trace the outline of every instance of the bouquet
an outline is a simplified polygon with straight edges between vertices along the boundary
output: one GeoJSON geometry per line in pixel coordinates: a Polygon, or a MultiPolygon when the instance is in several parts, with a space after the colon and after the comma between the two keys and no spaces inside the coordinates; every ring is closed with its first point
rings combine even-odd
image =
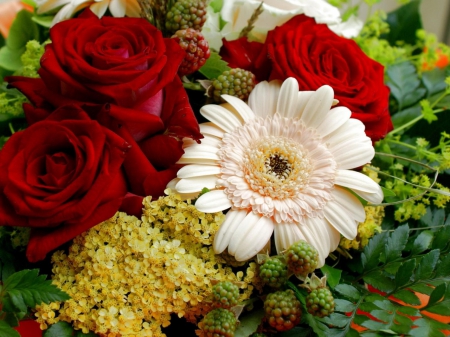
{"type": "MultiPolygon", "coordinates": [[[[375,12],[363,22],[357,16],[359,8],[343,0],[209,0],[162,0],[80,1],[29,0],[4,4],[0,45],[0,241],[0,336],[189,336],[244,337],[281,336],[450,336],[450,226],[449,213],[450,135],[447,131],[450,97],[449,48],[422,28],[418,0],[404,1],[393,13],[375,12]]],[[[378,0],[363,0],[370,7],[378,0]]]]}

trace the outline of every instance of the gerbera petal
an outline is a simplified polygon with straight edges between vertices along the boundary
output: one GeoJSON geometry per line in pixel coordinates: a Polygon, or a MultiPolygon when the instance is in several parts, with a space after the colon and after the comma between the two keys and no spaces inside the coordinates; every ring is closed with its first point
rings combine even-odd
{"type": "Polygon", "coordinates": [[[221,97],[233,107],[238,115],[239,115],[242,121],[243,122],[247,122],[256,117],[255,116],[255,115],[251,108],[248,105],[238,98],[233,96],[227,95],[222,95],[221,97]]]}
{"type": "Polygon", "coordinates": [[[240,224],[235,230],[230,240],[228,247],[228,253],[234,256],[242,242],[245,242],[246,239],[251,239],[255,233],[254,231],[255,225],[261,217],[261,215],[256,214],[253,212],[249,212],[240,224]]]}
{"type": "Polygon", "coordinates": [[[189,193],[200,192],[204,188],[213,189],[216,187],[217,179],[218,179],[216,175],[207,175],[209,176],[194,177],[186,179],[182,179],[178,182],[176,186],[176,190],[182,193],[189,193]]]}
{"type": "Polygon", "coordinates": [[[276,111],[278,101],[279,93],[281,86],[281,81],[265,81],[258,83],[251,93],[248,100],[248,105],[259,117],[263,117],[272,116],[276,111]]]}
{"type": "Polygon", "coordinates": [[[317,90],[310,98],[302,114],[301,118],[304,123],[308,126],[314,128],[318,126],[323,123],[329,113],[331,106],[333,102],[334,92],[332,88],[328,85],[324,85],[317,90]]]}
{"type": "Polygon", "coordinates": [[[377,189],[376,193],[371,193],[365,192],[358,190],[354,189],[353,192],[357,194],[359,196],[367,201],[372,204],[378,204],[382,202],[384,198],[384,195],[382,190],[378,185],[378,191],[377,189]]]}
{"type": "Polygon", "coordinates": [[[245,261],[251,258],[261,251],[270,239],[274,229],[274,223],[270,218],[266,217],[261,217],[254,225],[251,229],[249,233],[243,239],[239,245],[234,255],[237,261],[245,261]]]}
{"type": "Polygon", "coordinates": [[[248,210],[230,210],[226,215],[226,219],[221,225],[215,236],[213,246],[215,253],[218,254],[222,253],[228,246],[231,238],[244,219],[248,215],[248,210]]]}
{"type": "Polygon", "coordinates": [[[127,0],[110,0],[109,9],[114,17],[123,17],[125,16],[126,8],[126,4],[127,0]]]}
{"type": "Polygon", "coordinates": [[[331,199],[327,204],[324,210],[324,215],[328,222],[345,237],[351,240],[355,238],[357,233],[357,221],[337,202],[331,199]]]}
{"type": "MultiPolygon", "coordinates": [[[[197,197],[199,193],[198,192],[192,193],[181,193],[177,192],[180,196],[182,200],[192,199],[197,198],[197,197]]],[[[178,178],[174,178],[168,183],[166,187],[170,189],[175,191],[176,189],[176,184],[181,180],[178,178]]]]}
{"type": "Polygon", "coordinates": [[[298,112],[296,109],[297,107],[298,83],[296,79],[292,78],[287,78],[283,83],[280,90],[278,102],[276,110],[282,117],[292,118],[297,116],[298,112]]]}
{"type": "Polygon", "coordinates": [[[327,136],[341,126],[348,120],[350,120],[351,112],[348,108],[344,107],[338,107],[331,109],[329,115],[328,113],[327,119],[322,122],[317,128],[318,133],[323,137],[327,136]]]}
{"type": "Polygon", "coordinates": [[[315,91],[301,91],[299,92],[298,92],[296,109],[294,110],[297,111],[297,112],[295,116],[292,116],[292,118],[301,118],[301,116],[310,98],[313,96],[314,92],[315,91]]]}
{"type": "Polygon", "coordinates": [[[217,105],[209,104],[211,105],[206,105],[201,108],[200,112],[203,116],[209,120],[214,123],[222,129],[228,132],[234,131],[238,127],[243,125],[240,121],[232,112],[221,106],[217,105]]]}
{"type": "Polygon", "coordinates": [[[338,144],[347,139],[347,135],[351,133],[355,133],[360,134],[364,132],[365,128],[364,124],[360,121],[352,118],[350,118],[338,128],[323,138],[331,144],[338,144]]]}
{"type": "Polygon", "coordinates": [[[223,138],[224,133],[223,130],[218,127],[212,123],[201,123],[203,124],[199,124],[201,134],[214,136],[219,138],[223,138]]]}
{"type": "Polygon", "coordinates": [[[198,165],[192,164],[194,165],[187,165],[178,170],[177,175],[178,178],[189,178],[202,176],[219,174],[221,170],[219,166],[213,165],[198,165]]]}
{"type": "Polygon", "coordinates": [[[345,152],[343,149],[337,153],[333,153],[335,159],[337,164],[337,169],[351,169],[359,167],[369,163],[374,156],[375,152],[373,146],[372,148],[370,138],[367,141],[361,144],[353,144],[353,146],[347,146],[345,152]]]}
{"type": "Polygon", "coordinates": [[[286,250],[294,243],[300,240],[306,240],[299,228],[300,227],[298,223],[280,223],[275,226],[274,231],[274,238],[276,250],[279,254],[286,250]]]}
{"type": "MultiPolygon", "coordinates": [[[[219,160],[219,158],[217,154],[218,148],[200,144],[198,145],[194,145],[190,147],[188,147],[184,149],[185,153],[182,156],[178,162],[180,164],[185,163],[189,163],[189,159],[200,159],[215,160],[219,160]]],[[[196,161],[192,163],[201,163],[196,161]]]]}
{"type": "Polygon", "coordinates": [[[356,196],[355,196],[347,190],[337,186],[331,193],[334,199],[334,201],[338,203],[348,214],[352,216],[352,218],[358,222],[365,222],[365,211],[363,206],[356,196]]]}
{"type": "Polygon", "coordinates": [[[335,184],[355,190],[371,193],[378,193],[379,190],[381,190],[380,186],[368,176],[359,172],[354,171],[350,170],[336,170],[335,184]]]}
{"type": "Polygon", "coordinates": [[[209,192],[208,192],[199,197],[195,204],[196,207],[199,211],[207,213],[213,213],[226,210],[232,206],[231,202],[226,195],[223,190],[214,190],[209,192]]]}

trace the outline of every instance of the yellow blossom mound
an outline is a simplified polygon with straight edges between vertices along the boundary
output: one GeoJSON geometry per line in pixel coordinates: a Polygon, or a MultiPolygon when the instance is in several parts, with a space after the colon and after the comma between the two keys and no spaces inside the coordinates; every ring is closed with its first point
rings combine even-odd
{"type": "Polygon", "coordinates": [[[160,329],[169,325],[171,313],[193,321],[210,310],[212,305],[212,282],[224,280],[235,282],[241,287],[240,300],[245,300],[249,298],[255,285],[259,284],[256,273],[256,263],[250,263],[241,271],[235,273],[220,256],[215,255],[211,245],[216,231],[225,218],[222,212],[207,214],[198,211],[190,200],[184,201],[178,195],[166,190],[168,195],[152,202],[150,197],[145,199],[142,219],[122,213],[116,213],[113,217],[75,238],[68,254],[60,250],[53,255],[53,283],[73,297],[65,302],[38,306],[36,315],[42,329],[59,321],[66,321],[85,333],[91,331],[107,337],[126,336],[166,336],[160,329]]]}

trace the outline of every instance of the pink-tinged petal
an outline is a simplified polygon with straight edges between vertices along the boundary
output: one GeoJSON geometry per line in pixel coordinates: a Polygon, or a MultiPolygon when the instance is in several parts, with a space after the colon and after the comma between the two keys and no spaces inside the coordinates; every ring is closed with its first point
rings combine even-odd
{"type": "Polygon", "coordinates": [[[269,218],[265,217],[261,217],[254,225],[250,232],[244,239],[238,247],[236,251],[234,256],[237,261],[245,261],[253,257],[261,251],[270,239],[274,229],[274,225],[273,221],[269,218]]]}
{"type": "Polygon", "coordinates": [[[252,235],[256,233],[253,232],[255,225],[259,220],[261,216],[253,212],[249,212],[244,219],[236,229],[231,237],[228,249],[229,254],[234,256],[240,247],[243,242],[247,239],[252,239],[252,235]]]}
{"type": "Polygon", "coordinates": [[[318,133],[323,137],[327,136],[341,126],[350,119],[351,112],[348,108],[344,107],[338,107],[331,109],[327,117],[317,128],[318,133]]]}
{"type": "Polygon", "coordinates": [[[379,193],[380,187],[376,182],[366,175],[359,172],[348,170],[337,170],[336,174],[335,183],[337,185],[349,188],[353,190],[356,190],[369,193],[379,193]]]}
{"type": "Polygon", "coordinates": [[[231,112],[222,106],[210,104],[204,106],[200,109],[200,113],[206,118],[217,125],[220,128],[228,132],[232,132],[239,127],[243,125],[238,118],[231,112]]]}
{"type": "Polygon", "coordinates": [[[221,129],[216,125],[212,123],[203,123],[199,125],[200,128],[200,132],[203,134],[213,136],[221,139],[222,137],[223,139],[224,131],[221,129]]]}
{"type": "Polygon", "coordinates": [[[228,246],[232,237],[237,229],[248,214],[248,210],[233,210],[233,209],[227,212],[225,221],[222,223],[218,231],[215,236],[214,241],[213,247],[216,254],[222,253],[228,246]]]}
{"type": "Polygon", "coordinates": [[[231,202],[226,195],[223,190],[214,190],[204,194],[197,200],[195,205],[198,210],[202,212],[209,213],[213,213],[226,210],[232,206],[231,202]]]}
{"type": "Polygon", "coordinates": [[[328,85],[324,85],[317,90],[310,98],[302,114],[301,118],[304,123],[309,127],[315,128],[324,122],[329,114],[330,108],[333,102],[334,92],[332,88],[328,85]]]}
{"type": "Polygon", "coordinates": [[[276,110],[281,116],[291,118],[296,116],[298,112],[296,110],[297,106],[298,88],[298,82],[293,78],[287,78],[283,83],[280,90],[278,102],[276,110]]]}
{"type": "Polygon", "coordinates": [[[248,102],[249,107],[253,110],[258,117],[262,117],[273,116],[276,111],[277,106],[278,102],[279,93],[281,86],[282,81],[272,81],[268,82],[264,81],[257,84],[252,92],[249,97],[248,102]]]}
{"type": "Polygon", "coordinates": [[[337,202],[346,213],[352,216],[352,218],[358,222],[364,222],[366,217],[364,208],[360,201],[351,193],[347,190],[339,187],[336,187],[331,193],[333,197],[335,202],[337,202]]]}
{"type": "Polygon", "coordinates": [[[187,165],[183,167],[178,171],[177,176],[179,178],[189,178],[210,175],[215,175],[220,174],[221,170],[219,166],[211,165],[197,165],[193,164],[191,165],[187,165]]]}
{"type": "Polygon", "coordinates": [[[358,222],[354,219],[352,215],[342,208],[341,204],[337,203],[337,202],[333,200],[328,202],[324,210],[325,217],[331,225],[345,237],[351,240],[355,238],[357,234],[357,230],[358,222]]]}
{"type": "Polygon", "coordinates": [[[275,226],[274,231],[274,235],[276,250],[279,255],[286,250],[294,243],[300,240],[306,240],[303,234],[300,230],[301,225],[297,223],[280,223],[275,226]]]}
{"type": "MultiPolygon", "coordinates": [[[[255,118],[255,115],[251,108],[248,105],[238,98],[233,96],[227,95],[222,95],[221,97],[235,110],[236,114],[240,119],[242,123],[248,122],[249,121],[254,118],[255,118]]],[[[226,104],[225,107],[227,107],[226,104]]]]}

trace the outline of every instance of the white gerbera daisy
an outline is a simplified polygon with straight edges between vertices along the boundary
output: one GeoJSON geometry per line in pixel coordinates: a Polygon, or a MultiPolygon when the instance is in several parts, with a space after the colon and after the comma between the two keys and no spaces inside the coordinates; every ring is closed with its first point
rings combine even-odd
{"type": "Polygon", "coordinates": [[[334,93],[331,87],[325,85],[314,92],[299,92],[297,80],[289,78],[282,84],[278,81],[259,83],[249,97],[248,105],[234,97],[226,95],[221,96],[233,107],[229,109],[216,105],[205,105],[200,112],[211,122],[200,126],[205,137],[201,144],[191,144],[185,148],[185,154],[180,158],[179,164],[189,164],[180,169],[175,187],[179,193],[195,193],[206,187],[212,190],[197,199],[196,206],[202,212],[216,212],[231,208],[215,237],[214,248],[216,253],[222,253],[228,246],[228,252],[238,260],[246,260],[257,254],[267,243],[274,232],[277,252],[281,252],[300,239],[306,240],[319,251],[320,267],[329,253],[337,248],[341,234],[351,240],[357,235],[357,224],[365,220],[365,211],[359,200],[348,189],[370,202],[377,203],[382,202],[383,196],[380,186],[364,174],[349,170],[367,164],[375,156],[371,140],[364,134],[364,125],[358,120],[350,118],[351,111],[343,106],[331,109],[334,93]]]}

